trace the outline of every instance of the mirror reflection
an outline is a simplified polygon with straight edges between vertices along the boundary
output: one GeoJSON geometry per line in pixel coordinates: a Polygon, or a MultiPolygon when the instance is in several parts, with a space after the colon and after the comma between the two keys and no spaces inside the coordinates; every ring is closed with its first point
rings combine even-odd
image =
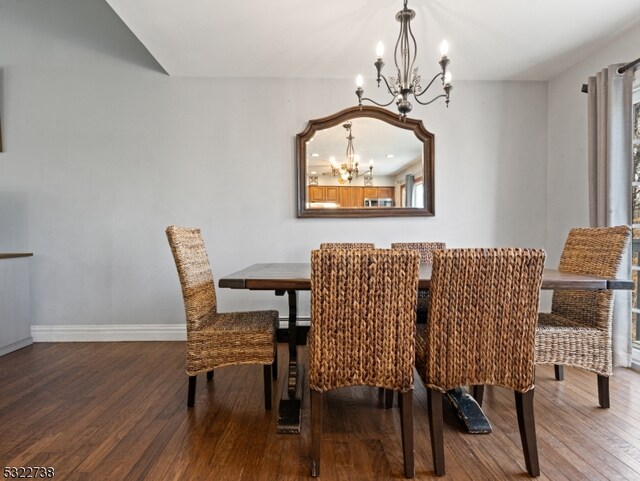
{"type": "Polygon", "coordinates": [[[306,130],[298,136],[299,174],[299,216],[315,217],[413,215],[433,215],[432,199],[433,195],[433,136],[427,132],[419,121],[408,119],[400,121],[397,115],[374,106],[344,110],[335,116],[310,122],[306,130]]]}

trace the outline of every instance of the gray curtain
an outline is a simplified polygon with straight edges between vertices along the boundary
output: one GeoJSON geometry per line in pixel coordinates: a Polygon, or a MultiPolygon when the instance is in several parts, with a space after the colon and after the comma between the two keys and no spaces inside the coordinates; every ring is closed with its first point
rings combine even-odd
{"type": "MultiPolygon", "coordinates": [[[[620,64],[609,66],[588,79],[588,150],[589,172],[589,201],[590,223],[592,227],[627,225],[631,224],[632,141],[632,96],[633,68],[622,74],[617,73],[620,64]]],[[[630,366],[632,357],[631,328],[631,295],[629,291],[616,291],[615,295],[613,319],[613,358],[615,366],[630,366]]],[[[620,274],[624,278],[631,279],[631,257],[629,253],[624,259],[620,274]]]]}
{"type": "Polygon", "coordinates": [[[405,207],[414,207],[413,201],[414,181],[414,175],[408,174],[405,178],[405,207]]]}

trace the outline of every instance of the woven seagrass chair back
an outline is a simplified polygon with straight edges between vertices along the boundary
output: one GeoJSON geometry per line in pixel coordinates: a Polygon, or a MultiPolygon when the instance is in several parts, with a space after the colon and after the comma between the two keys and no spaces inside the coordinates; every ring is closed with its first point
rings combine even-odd
{"type": "Polygon", "coordinates": [[[415,312],[419,275],[419,254],[414,251],[383,249],[361,250],[321,249],[312,251],[311,290],[311,310],[312,320],[309,336],[309,375],[311,388],[321,392],[345,386],[368,385],[406,392],[413,388],[415,312]]]}
{"type": "Polygon", "coordinates": [[[375,249],[375,243],[320,243],[320,249],[341,249],[345,250],[366,249],[375,249]]]}
{"type": "Polygon", "coordinates": [[[432,263],[433,259],[433,251],[439,249],[446,249],[446,244],[442,242],[418,242],[414,243],[402,242],[392,243],[391,246],[392,249],[406,249],[415,250],[419,252],[420,258],[420,263],[432,263]]]}
{"type": "Polygon", "coordinates": [[[212,317],[217,313],[217,302],[214,281],[203,239],[199,228],[182,228],[170,225],[166,230],[167,237],[173,254],[179,277],[184,301],[185,312],[187,327],[187,332],[196,331],[212,317]]]}
{"type": "Polygon", "coordinates": [[[430,289],[429,320],[427,325],[426,356],[423,367],[425,386],[443,391],[464,385],[497,385],[524,393],[534,387],[534,357],[535,331],[545,254],[543,250],[521,249],[455,249],[435,251],[430,289]]]}
{"type": "MultiPolygon", "coordinates": [[[[574,228],[569,233],[561,256],[558,271],[592,275],[610,278],[614,278],[618,275],[622,259],[628,244],[631,234],[629,226],[619,226],[600,228],[574,228]]],[[[587,326],[606,330],[610,328],[613,310],[613,290],[588,291],[555,290],[553,296],[551,312],[587,326]]]]}

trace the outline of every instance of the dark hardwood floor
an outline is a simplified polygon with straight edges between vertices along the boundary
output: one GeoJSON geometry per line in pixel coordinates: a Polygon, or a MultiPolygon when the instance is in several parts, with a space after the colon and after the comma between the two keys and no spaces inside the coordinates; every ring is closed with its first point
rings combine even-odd
{"type": "MultiPolygon", "coordinates": [[[[184,342],[130,342],[126,343],[39,343],[0,358],[0,466],[52,466],[58,480],[288,480],[309,478],[309,418],[308,396],[303,400],[302,435],[275,434],[276,410],[264,412],[261,366],[226,367],[217,371],[212,382],[199,375],[195,409],[186,407],[187,377],[184,371],[184,342]]],[[[541,479],[564,480],[640,480],[640,372],[617,368],[611,382],[611,410],[598,409],[596,376],[566,367],[564,382],[555,382],[552,366],[538,366],[535,402],[541,479]]],[[[369,480],[404,479],[398,407],[386,411],[379,407],[377,389],[364,387],[339,390],[327,394],[323,419],[321,480],[369,480]]],[[[487,386],[483,405],[495,431],[489,435],[465,434],[456,418],[445,408],[445,436],[446,480],[526,479],[512,391],[487,386]]],[[[416,479],[434,479],[426,410],[426,392],[417,378],[414,406],[416,479]]],[[[280,374],[274,402],[279,399],[286,368],[286,345],[280,344],[280,374]]],[[[301,358],[305,360],[306,348],[300,347],[301,358]]]]}

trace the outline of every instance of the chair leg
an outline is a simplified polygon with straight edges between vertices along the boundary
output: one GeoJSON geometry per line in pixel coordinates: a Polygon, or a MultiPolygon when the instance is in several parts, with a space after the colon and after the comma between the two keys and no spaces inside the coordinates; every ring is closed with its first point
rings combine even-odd
{"type": "Polygon", "coordinates": [[[272,376],[275,381],[277,379],[278,365],[278,361],[277,348],[274,356],[274,360],[272,364],[272,376]]]}
{"type": "Polygon", "coordinates": [[[188,381],[189,379],[188,386],[188,399],[187,403],[188,407],[193,407],[195,403],[196,381],[196,377],[195,375],[193,376],[189,376],[188,381]]]}
{"type": "Polygon", "coordinates": [[[428,400],[428,411],[430,434],[431,439],[433,463],[436,476],[443,476],[445,473],[444,446],[443,431],[443,414],[442,405],[443,393],[435,389],[427,388],[428,400]]]}
{"type": "Polygon", "coordinates": [[[265,410],[270,411],[272,407],[272,364],[268,364],[263,366],[264,388],[265,406],[265,410]]]}
{"type": "Polygon", "coordinates": [[[484,385],[473,385],[472,388],[472,395],[473,397],[476,401],[479,406],[482,406],[483,400],[484,389],[484,385]]]}
{"type": "Polygon", "coordinates": [[[311,389],[310,403],[311,415],[311,476],[316,477],[320,475],[320,462],[321,448],[322,426],[322,411],[323,395],[321,392],[311,389]]]}
{"type": "Polygon", "coordinates": [[[563,365],[554,365],[555,379],[559,381],[565,380],[564,379],[564,372],[563,365]]]}
{"type": "Polygon", "coordinates": [[[598,391],[599,403],[602,408],[610,408],[609,385],[609,377],[598,374],[597,377],[598,391]]]}
{"type": "Polygon", "coordinates": [[[525,393],[515,392],[515,397],[518,423],[527,472],[532,476],[536,477],[540,475],[535,427],[534,408],[534,389],[525,393]]]}
{"type": "Polygon", "coordinates": [[[403,454],[405,477],[410,478],[414,478],[415,474],[414,459],[413,426],[413,390],[410,390],[404,393],[399,393],[399,400],[401,419],[401,427],[403,454]]]}
{"type": "Polygon", "coordinates": [[[212,380],[214,375],[214,371],[212,370],[211,370],[207,372],[207,376],[206,377],[208,381],[212,380]]]}
{"type": "Polygon", "coordinates": [[[384,403],[384,407],[385,409],[389,409],[393,407],[394,393],[394,391],[390,389],[385,389],[384,403]]]}

